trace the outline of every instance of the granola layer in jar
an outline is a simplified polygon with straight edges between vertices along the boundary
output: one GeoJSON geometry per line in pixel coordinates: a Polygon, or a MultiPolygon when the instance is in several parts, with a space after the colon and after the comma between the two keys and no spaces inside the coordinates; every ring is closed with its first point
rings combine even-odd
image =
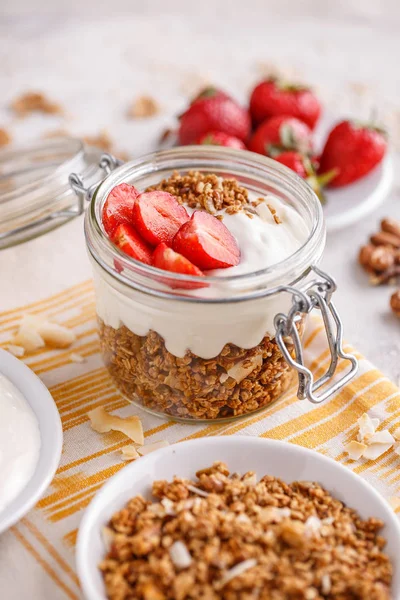
{"type": "MultiPolygon", "coordinates": [[[[279,398],[291,385],[293,372],[282,352],[275,335],[276,315],[290,313],[293,301],[293,285],[304,285],[312,265],[320,259],[325,238],[320,206],[311,189],[288,170],[275,163],[251,154],[213,148],[205,149],[192,147],[162,152],[123,168],[117,181],[132,184],[140,191],[162,190],[171,194],[191,213],[202,210],[223,222],[237,241],[242,256],[238,265],[206,271],[202,279],[175,273],[169,273],[126,257],[117,247],[110,254],[110,246],[101,234],[101,211],[112,186],[97,192],[86,220],[86,236],[93,265],[100,338],[104,361],[120,392],[131,401],[154,413],[180,420],[223,420],[243,416],[266,407],[279,398]]],[[[294,325],[300,340],[304,330],[306,313],[295,317],[294,325]]],[[[289,335],[285,341],[288,356],[295,356],[293,337],[289,335]]]]}

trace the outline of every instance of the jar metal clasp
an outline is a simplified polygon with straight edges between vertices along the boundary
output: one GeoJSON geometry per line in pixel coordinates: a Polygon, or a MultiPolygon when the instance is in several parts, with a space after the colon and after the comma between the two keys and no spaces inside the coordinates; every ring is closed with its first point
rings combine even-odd
{"type": "Polygon", "coordinates": [[[332,295],[337,287],[336,283],[333,278],[315,266],[311,270],[317,275],[317,279],[312,280],[306,289],[302,290],[288,286],[282,286],[277,290],[291,293],[293,298],[292,306],[287,315],[280,313],[276,315],[274,322],[276,330],[276,340],[287,363],[297,371],[299,383],[297,394],[299,399],[307,399],[315,404],[319,404],[346,385],[355,375],[358,369],[358,362],[354,355],[345,352],[343,348],[343,329],[342,322],[332,300],[332,295]],[[321,311],[330,353],[330,363],[325,373],[315,381],[312,372],[304,365],[303,350],[296,322],[300,316],[310,313],[314,308],[321,311]],[[350,369],[340,378],[332,382],[321,394],[315,394],[322,386],[333,379],[340,358],[350,363],[350,369]],[[287,343],[288,339],[292,341],[294,356],[290,353],[287,343]]]}
{"type": "Polygon", "coordinates": [[[87,187],[85,187],[82,177],[76,173],[71,173],[69,176],[69,183],[72,189],[78,197],[78,204],[73,210],[75,215],[77,216],[83,213],[85,209],[85,203],[90,202],[96,190],[102,182],[114,169],[123,164],[120,160],[108,153],[103,153],[99,162],[99,166],[104,172],[104,177],[98,181],[87,187]]]}

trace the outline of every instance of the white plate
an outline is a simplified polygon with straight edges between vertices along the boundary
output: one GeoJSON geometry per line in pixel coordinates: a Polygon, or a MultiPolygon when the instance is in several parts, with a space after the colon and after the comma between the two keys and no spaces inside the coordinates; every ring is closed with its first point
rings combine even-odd
{"type": "MultiPolygon", "coordinates": [[[[324,206],[324,215],[328,231],[334,231],[350,225],[371,213],[385,200],[389,193],[393,184],[394,174],[393,159],[389,153],[380,165],[365,177],[354,183],[337,189],[326,189],[324,192],[327,202],[324,206]]],[[[329,132],[341,119],[333,117],[329,114],[325,114],[318,126],[315,134],[316,146],[321,152],[329,132]]]]}
{"type": "Polygon", "coordinates": [[[0,349],[0,373],[9,379],[20,391],[34,412],[39,424],[41,443],[39,458],[35,471],[31,479],[13,501],[0,512],[0,534],[14,524],[21,518],[35,505],[51,482],[59,463],[61,454],[63,437],[61,421],[57,408],[49,391],[39,378],[22,362],[9,353],[0,349]]]}
{"type": "Polygon", "coordinates": [[[210,465],[218,459],[226,462],[231,471],[244,472],[253,469],[260,477],[266,474],[277,476],[289,482],[296,480],[309,480],[318,481],[336,497],[355,509],[365,518],[372,516],[382,519],[386,523],[383,533],[388,542],[386,548],[394,566],[393,598],[400,598],[400,525],[394,512],[382,497],[368,484],[358,476],[338,463],[313,451],[289,443],[243,436],[213,437],[179,443],[157,451],[130,464],[108,481],[97,494],[87,509],[80,525],[77,543],[77,568],[80,581],[87,600],[104,600],[105,596],[101,574],[97,567],[104,555],[104,547],[101,536],[101,528],[107,524],[113,513],[122,508],[129,499],[139,493],[146,497],[151,497],[151,483],[157,479],[172,479],[174,475],[194,477],[196,471],[210,465]]]}

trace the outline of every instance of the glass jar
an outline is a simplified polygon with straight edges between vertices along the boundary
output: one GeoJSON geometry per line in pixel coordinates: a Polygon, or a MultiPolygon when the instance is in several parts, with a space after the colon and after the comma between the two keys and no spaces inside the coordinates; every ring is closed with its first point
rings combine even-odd
{"type": "Polygon", "coordinates": [[[299,378],[298,396],[316,403],[322,401],[341,387],[355,374],[357,363],[354,357],[343,352],[341,323],[330,297],[336,288],[334,281],[317,267],[325,246],[325,228],[320,202],[309,186],[293,172],[277,162],[253,153],[210,146],[194,146],[171,149],[145,156],[114,169],[99,185],[86,189],[75,174],[72,178],[73,186],[81,197],[91,200],[85,219],[86,242],[93,269],[101,347],[105,363],[118,389],[130,401],[155,414],[178,420],[225,420],[246,415],[265,408],[280,397],[289,388],[295,369],[299,378]],[[295,209],[306,223],[308,236],[304,244],[287,259],[255,273],[220,277],[210,276],[203,279],[208,292],[181,286],[199,281],[194,277],[168,272],[168,284],[165,283],[165,272],[131,259],[110,242],[102,226],[101,217],[103,205],[113,187],[123,182],[133,184],[140,192],[170,176],[175,169],[182,175],[192,170],[234,178],[251,193],[261,196],[272,194],[295,209]],[[332,360],[327,371],[317,382],[303,363],[301,340],[307,315],[315,308],[322,311],[332,360]],[[333,378],[339,358],[347,359],[351,366],[342,379],[333,378]],[[329,385],[317,396],[316,391],[329,381],[329,385]]]}

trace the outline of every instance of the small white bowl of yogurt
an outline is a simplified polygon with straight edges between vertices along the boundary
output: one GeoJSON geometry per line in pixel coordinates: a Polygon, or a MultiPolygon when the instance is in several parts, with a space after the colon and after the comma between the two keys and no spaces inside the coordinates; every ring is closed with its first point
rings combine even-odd
{"type": "Polygon", "coordinates": [[[40,498],[50,483],[58,466],[61,454],[63,437],[60,416],[51,394],[39,378],[22,362],[4,350],[0,350],[0,530],[0,534],[14,524],[33,507],[40,498]]]}

